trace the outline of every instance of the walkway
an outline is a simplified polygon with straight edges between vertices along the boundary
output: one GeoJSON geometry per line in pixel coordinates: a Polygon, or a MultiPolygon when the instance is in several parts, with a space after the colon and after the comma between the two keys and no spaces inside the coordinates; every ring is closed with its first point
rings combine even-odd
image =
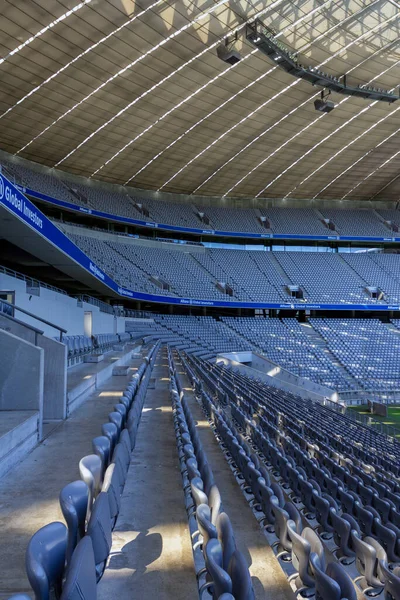
{"type": "Polygon", "coordinates": [[[148,389],[136,444],[123,494],[121,509],[113,535],[113,544],[109,564],[98,586],[98,600],[109,600],[114,597],[123,600],[185,600],[198,597],[194,569],[177,452],[168,384],[168,365],[165,347],[159,352],[152,376],[155,380],[155,389],[148,389]]]}
{"type": "Polygon", "coordinates": [[[25,553],[30,537],[42,526],[52,521],[59,520],[63,521],[58,499],[61,490],[66,484],[79,478],[78,462],[83,456],[92,452],[91,442],[94,437],[101,434],[101,425],[108,420],[108,415],[122,394],[128,380],[140,364],[142,359],[135,359],[129,363],[130,369],[129,376],[112,376],[92,394],[67,420],[63,422],[15,468],[0,479],[0,600],[4,600],[16,592],[32,593],[25,571],[25,553]]]}

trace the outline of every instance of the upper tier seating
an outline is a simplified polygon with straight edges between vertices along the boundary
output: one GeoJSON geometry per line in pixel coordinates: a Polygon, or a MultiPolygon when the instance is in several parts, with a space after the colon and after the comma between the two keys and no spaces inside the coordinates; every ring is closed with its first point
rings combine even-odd
{"type": "Polygon", "coordinates": [[[271,232],[275,234],[319,235],[326,236],[345,235],[354,236],[399,237],[400,233],[393,232],[390,227],[385,225],[379,216],[400,226],[400,211],[392,209],[366,210],[335,209],[323,208],[316,210],[309,208],[282,208],[272,207],[256,209],[236,209],[228,207],[203,206],[190,203],[171,203],[138,196],[135,190],[118,186],[107,188],[93,184],[84,185],[81,181],[65,176],[62,171],[54,173],[46,171],[39,166],[29,167],[29,163],[21,163],[2,158],[1,162],[13,176],[19,184],[57,199],[85,206],[117,216],[123,216],[147,221],[206,230],[212,229],[265,234],[271,232]],[[197,212],[203,212],[211,220],[209,225],[202,222],[197,212]],[[336,231],[331,230],[323,223],[324,219],[330,219],[336,227],[336,231]],[[263,227],[259,219],[263,215],[268,221],[270,228],[263,227]],[[143,213],[135,204],[142,204],[148,213],[143,213]]]}
{"type": "Polygon", "coordinates": [[[205,213],[210,220],[213,229],[224,231],[234,231],[265,234],[271,230],[262,226],[257,218],[257,214],[255,210],[249,209],[237,209],[225,207],[202,207],[198,206],[197,208],[205,213]]]}
{"type": "Polygon", "coordinates": [[[271,227],[273,233],[289,234],[316,235],[335,235],[322,223],[321,218],[315,210],[304,208],[266,208],[259,211],[269,219],[271,227]]]}
{"type": "Polygon", "coordinates": [[[388,237],[392,232],[378,218],[372,211],[366,210],[342,209],[334,209],[324,208],[322,212],[326,218],[330,219],[334,224],[339,235],[350,235],[388,237]]]}
{"type": "Polygon", "coordinates": [[[23,166],[19,163],[9,161],[5,161],[2,159],[1,161],[6,167],[9,172],[15,177],[17,182],[26,187],[33,190],[47,195],[56,199],[80,205],[82,205],[82,201],[81,201],[71,193],[67,186],[54,175],[50,173],[45,174],[41,172],[23,166]]]}

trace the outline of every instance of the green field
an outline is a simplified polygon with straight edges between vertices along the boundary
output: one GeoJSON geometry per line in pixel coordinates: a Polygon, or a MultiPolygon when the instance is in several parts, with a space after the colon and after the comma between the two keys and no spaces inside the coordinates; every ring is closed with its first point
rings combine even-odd
{"type": "Polygon", "coordinates": [[[369,410],[367,405],[362,405],[360,406],[349,406],[347,410],[352,411],[359,412],[357,413],[371,417],[373,420],[388,425],[396,427],[400,431],[400,405],[393,405],[388,408],[388,416],[384,417],[376,415],[372,415],[369,410]]]}

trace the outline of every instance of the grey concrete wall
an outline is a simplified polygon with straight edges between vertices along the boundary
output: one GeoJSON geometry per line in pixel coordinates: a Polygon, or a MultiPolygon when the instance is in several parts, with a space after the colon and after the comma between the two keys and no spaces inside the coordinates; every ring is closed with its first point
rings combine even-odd
{"type": "Polygon", "coordinates": [[[28,342],[0,329],[0,410],[39,410],[41,423],[44,383],[44,350],[35,346],[28,342]]]}
{"type": "Polygon", "coordinates": [[[0,328],[3,328],[10,333],[44,350],[44,384],[43,407],[43,416],[44,420],[58,420],[66,418],[66,396],[67,370],[67,347],[59,342],[45,336],[36,334],[27,326],[23,323],[19,323],[0,315],[0,328]]]}
{"type": "Polygon", "coordinates": [[[44,351],[44,386],[43,409],[43,417],[44,421],[65,419],[67,415],[66,399],[67,377],[67,348],[64,344],[44,336],[39,336],[38,344],[44,351]]]}
{"type": "MultiPolygon", "coordinates": [[[[30,329],[23,323],[18,323],[17,320],[11,320],[0,313],[0,329],[10,333],[27,341],[35,346],[38,335],[30,329]]],[[[38,326],[37,329],[41,329],[38,326]]]]}

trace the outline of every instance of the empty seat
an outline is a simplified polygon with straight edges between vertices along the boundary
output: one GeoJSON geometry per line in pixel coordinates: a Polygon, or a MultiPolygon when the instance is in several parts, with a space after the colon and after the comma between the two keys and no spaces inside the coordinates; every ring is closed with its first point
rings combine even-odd
{"type": "Polygon", "coordinates": [[[92,542],[90,536],[86,536],[80,540],[74,551],[67,571],[66,578],[62,591],[61,600],[96,600],[97,595],[96,586],[96,569],[92,542]]]}
{"type": "Polygon", "coordinates": [[[102,577],[108,556],[111,548],[112,540],[111,518],[109,504],[108,496],[106,492],[100,492],[94,503],[87,528],[87,535],[90,536],[92,541],[96,567],[97,581],[102,577]]]}
{"type": "Polygon", "coordinates": [[[60,522],[53,522],[39,529],[32,537],[29,542],[26,552],[26,570],[28,578],[35,595],[35,600],[49,600],[53,591],[58,598],[61,594],[62,580],[64,572],[65,563],[68,539],[68,534],[66,526],[60,522]]]}
{"type": "Polygon", "coordinates": [[[73,552],[78,542],[85,534],[85,522],[88,510],[89,496],[89,490],[87,485],[83,480],[78,480],[67,485],[61,490],[59,499],[62,512],[68,528],[68,543],[66,555],[66,562],[68,565],[73,552]]]}

